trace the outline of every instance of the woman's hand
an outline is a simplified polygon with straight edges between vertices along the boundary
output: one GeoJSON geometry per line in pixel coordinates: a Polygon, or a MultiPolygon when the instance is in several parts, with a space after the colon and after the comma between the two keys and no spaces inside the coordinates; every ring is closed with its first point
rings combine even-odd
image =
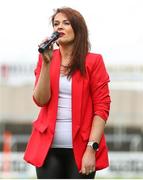
{"type": "Polygon", "coordinates": [[[95,160],[95,153],[96,153],[91,147],[87,147],[83,156],[82,161],[81,171],[79,171],[83,174],[89,175],[87,174],[91,173],[95,171],[95,165],[96,167],[95,160]]]}
{"type": "MultiPolygon", "coordinates": [[[[53,45],[51,45],[46,49],[45,50],[42,54],[41,52],[42,56],[42,58],[45,63],[48,64],[52,61],[51,60],[53,52],[53,45]]],[[[49,40],[47,39],[46,39],[43,41],[42,42],[39,46],[39,47],[45,42],[49,40]]]]}

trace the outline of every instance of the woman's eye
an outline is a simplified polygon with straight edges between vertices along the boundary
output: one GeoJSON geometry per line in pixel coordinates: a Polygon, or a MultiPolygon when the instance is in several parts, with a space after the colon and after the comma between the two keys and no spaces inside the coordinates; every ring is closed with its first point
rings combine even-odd
{"type": "Polygon", "coordinates": [[[66,25],[70,25],[70,22],[67,21],[63,23],[66,25]]]}
{"type": "Polygon", "coordinates": [[[58,26],[58,23],[54,23],[54,26],[58,26]]]}

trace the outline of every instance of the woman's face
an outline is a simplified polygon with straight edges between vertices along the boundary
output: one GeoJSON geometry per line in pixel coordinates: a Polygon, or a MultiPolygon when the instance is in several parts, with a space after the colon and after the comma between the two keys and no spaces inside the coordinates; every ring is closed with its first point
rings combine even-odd
{"type": "Polygon", "coordinates": [[[60,45],[65,45],[72,44],[74,40],[75,37],[73,29],[70,22],[67,18],[63,13],[59,13],[55,16],[53,24],[54,31],[58,31],[60,33],[60,37],[58,38],[57,43],[60,45]]]}

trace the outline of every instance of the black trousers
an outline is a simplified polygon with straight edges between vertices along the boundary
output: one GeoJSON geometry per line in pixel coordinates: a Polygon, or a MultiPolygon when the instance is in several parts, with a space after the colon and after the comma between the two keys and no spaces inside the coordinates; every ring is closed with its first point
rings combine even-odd
{"type": "Polygon", "coordinates": [[[77,166],[76,166],[74,157],[73,150],[69,148],[51,148],[49,151],[48,155],[46,158],[43,166],[39,168],[36,167],[37,178],[40,179],[94,179],[95,173],[95,172],[90,173],[89,175],[85,175],[78,172],[77,166]]]}

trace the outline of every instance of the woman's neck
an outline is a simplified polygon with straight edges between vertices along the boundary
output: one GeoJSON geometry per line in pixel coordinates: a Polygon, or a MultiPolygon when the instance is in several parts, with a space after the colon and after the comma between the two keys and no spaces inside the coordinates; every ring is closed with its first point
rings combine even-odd
{"type": "Polygon", "coordinates": [[[71,59],[72,49],[74,47],[70,46],[63,46],[65,47],[61,46],[60,45],[60,50],[62,63],[68,63],[69,63],[70,59],[71,59]],[[68,61],[68,62],[67,62],[67,61],[68,61]]]}
{"type": "Polygon", "coordinates": [[[60,46],[59,49],[60,47],[61,58],[60,73],[66,75],[68,74],[69,69],[71,62],[72,47],[73,46],[60,46]]]}

